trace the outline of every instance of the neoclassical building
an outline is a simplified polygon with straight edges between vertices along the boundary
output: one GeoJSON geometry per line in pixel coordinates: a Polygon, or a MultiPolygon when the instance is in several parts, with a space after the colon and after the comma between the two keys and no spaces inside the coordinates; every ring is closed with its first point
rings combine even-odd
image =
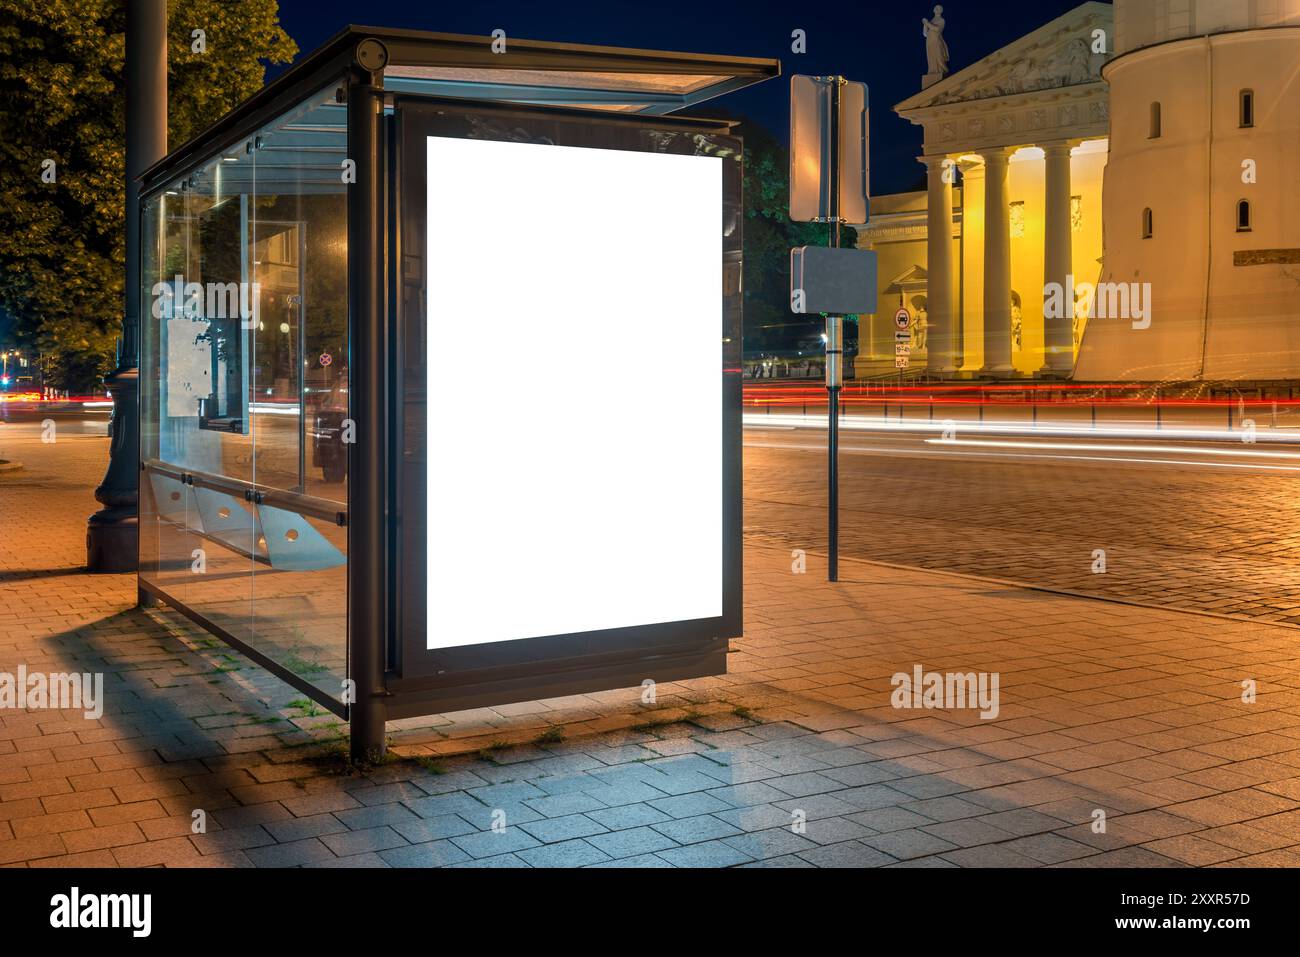
{"type": "Polygon", "coordinates": [[[1111,94],[1111,144],[1104,199],[1105,241],[1104,283],[1150,283],[1152,317],[1147,329],[1122,321],[1093,319],[1084,338],[1075,376],[1087,380],[1241,380],[1258,382],[1300,378],[1300,0],[1116,0],[1116,54],[1103,70],[1111,94]]]}
{"type": "Polygon", "coordinates": [[[957,73],[945,76],[895,107],[898,114],[923,128],[927,190],[873,198],[871,225],[859,230],[859,245],[878,252],[880,310],[860,324],[858,376],[894,371],[894,314],[906,307],[913,325],[911,367],[942,377],[1015,377],[1129,380],[1212,378],[1286,378],[1300,371],[1300,217],[1300,78],[1300,0],[1116,0],[1114,5],[1089,1],[957,73]],[[1090,302],[1078,285],[1149,283],[1150,323],[1088,315],[1090,302]],[[1043,308],[1051,283],[1069,291],[1065,308],[1043,308]],[[1255,183],[1242,182],[1245,161],[1254,160],[1255,183]]]}
{"type": "Polygon", "coordinates": [[[912,366],[942,376],[1070,376],[1083,328],[1073,315],[1043,320],[1044,283],[1077,275],[1095,281],[1102,253],[1102,182],[1109,136],[1108,96],[1101,72],[1112,48],[1113,12],[1109,3],[1088,2],[953,75],[947,76],[894,107],[898,114],[923,128],[927,191],[873,198],[871,224],[859,230],[859,244],[878,254],[879,312],[860,326],[858,374],[885,373],[894,367],[894,314],[906,307],[914,322],[912,366]]]}

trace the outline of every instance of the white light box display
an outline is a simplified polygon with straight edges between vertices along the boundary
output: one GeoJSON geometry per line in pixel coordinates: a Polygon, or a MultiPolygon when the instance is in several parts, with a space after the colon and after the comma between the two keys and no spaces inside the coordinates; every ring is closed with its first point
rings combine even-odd
{"type": "Polygon", "coordinates": [[[428,387],[427,649],[434,649],[719,617],[723,612],[722,235],[722,160],[715,157],[429,136],[427,140],[428,387]]]}

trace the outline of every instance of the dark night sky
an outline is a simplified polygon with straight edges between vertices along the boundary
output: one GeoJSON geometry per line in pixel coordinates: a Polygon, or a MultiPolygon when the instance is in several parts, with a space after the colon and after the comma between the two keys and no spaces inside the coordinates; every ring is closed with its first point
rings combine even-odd
{"type": "MultiPolygon", "coordinates": [[[[659,0],[653,4],[600,0],[568,0],[556,3],[534,0],[501,0],[448,4],[419,0],[280,0],[281,22],[305,55],[349,22],[487,36],[496,27],[521,38],[730,55],[773,57],[781,59],[784,77],[716,101],[731,115],[745,115],[785,139],[788,134],[788,74],[838,74],[869,84],[872,108],[872,192],[880,195],[917,187],[922,170],[915,160],[920,151],[921,131],[892,113],[892,106],[918,91],[926,65],[920,20],[931,15],[934,0],[864,0],[858,3],[792,3],[788,0],[659,0]],[[807,31],[808,51],[803,56],[790,53],[790,33],[797,28],[807,31]]],[[[1077,6],[1081,0],[957,0],[943,5],[954,72],[1077,6]]]]}

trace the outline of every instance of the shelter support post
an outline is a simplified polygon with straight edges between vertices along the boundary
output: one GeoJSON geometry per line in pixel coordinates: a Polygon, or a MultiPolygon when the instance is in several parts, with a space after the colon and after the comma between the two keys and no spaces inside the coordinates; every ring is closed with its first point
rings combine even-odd
{"type": "MultiPolygon", "coordinates": [[[[348,236],[350,377],[349,406],[356,440],[349,447],[348,494],[349,498],[348,627],[350,677],[353,695],[350,705],[350,751],[354,763],[376,762],[384,754],[387,707],[386,671],[388,639],[388,518],[386,504],[387,408],[385,380],[387,317],[384,277],[384,198],[381,129],[383,93],[381,77],[357,64],[348,83],[348,157],[355,162],[355,181],[348,188],[348,236]]],[[[363,40],[358,46],[358,59],[375,63],[362,49],[376,40],[363,40]]]]}

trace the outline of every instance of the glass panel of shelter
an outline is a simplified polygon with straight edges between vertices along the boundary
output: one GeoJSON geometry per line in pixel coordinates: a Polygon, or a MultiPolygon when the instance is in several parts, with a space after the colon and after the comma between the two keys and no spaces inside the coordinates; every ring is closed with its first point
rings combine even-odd
{"type": "Polygon", "coordinates": [[[326,694],[338,698],[346,672],[346,528],[335,517],[347,509],[348,378],[346,185],[343,176],[347,113],[330,86],[156,194],[143,204],[142,323],[142,458],[151,464],[141,479],[142,575],[217,629],[253,647],[326,694]]]}
{"type": "Polygon", "coordinates": [[[350,424],[348,416],[346,105],[337,102],[332,85],[300,103],[261,129],[252,140],[250,243],[259,312],[251,338],[250,417],[254,424],[254,481],[258,487],[310,497],[300,508],[278,501],[257,504],[259,558],[253,571],[254,646],[310,684],[337,698],[347,673],[347,528],[330,519],[328,507],[347,510],[346,471],[350,424]]]}

